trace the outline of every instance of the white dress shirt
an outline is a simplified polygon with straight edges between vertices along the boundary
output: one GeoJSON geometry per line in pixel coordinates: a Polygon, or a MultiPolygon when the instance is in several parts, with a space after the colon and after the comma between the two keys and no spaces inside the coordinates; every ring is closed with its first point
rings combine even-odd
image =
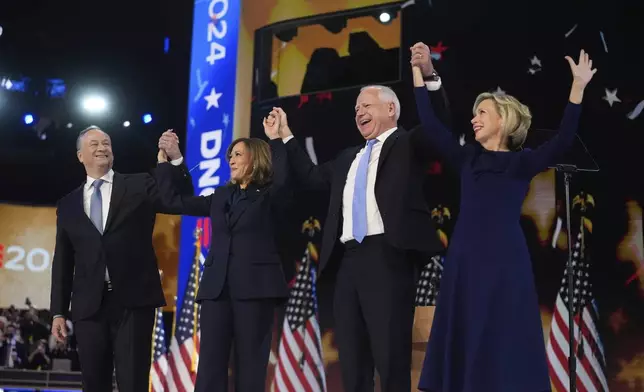
{"type": "MultiPolygon", "coordinates": [[[[398,127],[395,127],[383,133],[377,137],[378,142],[373,145],[369,160],[367,172],[366,209],[367,229],[366,236],[375,235],[384,233],[384,225],[375,196],[375,186],[378,163],[383,146],[386,140],[398,127]]],[[[343,192],[343,204],[342,208],[343,218],[343,225],[340,240],[343,243],[354,239],[352,218],[355,183],[356,172],[361,158],[365,152],[366,148],[366,142],[365,145],[357,154],[351,165],[347,175],[343,192]]]]}
{"type": "MultiPolygon", "coordinates": [[[[101,185],[100,188],[102,200],[102,230],[104,231],[109,211],[112,191],[114,174],[114,172],[111,168],[105,175],[100,178],[104,181],[101,185]]],[[[98,180],[88,175],[83,190],[83,204],[86,215],[91,219],[90,210],[91,198],[95,190],[93,183],[98,180]]],[[[110,281],[109,274],[106,266],[105,277],[105,281],[110,281]]]]}

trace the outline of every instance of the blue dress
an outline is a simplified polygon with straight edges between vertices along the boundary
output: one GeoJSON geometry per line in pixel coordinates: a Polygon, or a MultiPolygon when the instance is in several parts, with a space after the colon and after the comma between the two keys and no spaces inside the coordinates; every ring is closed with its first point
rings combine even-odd
{"type": "Polygon", "coordinates": [[[530,256],[520,222],[521,208],[532,178],[555,161],[574,141],[582,105],[568,103],[557,135],[536,149],[516,152],[494,152],[483,149],[478,143],[461,146],[440,122],[431,108],[427,91],[423,87],[415,89],[417,107],[425,135],[442,155],[447,164],[452,166],[460,173],[461,189],[460,211],[447,254],[440,290],[419,384],[419,390],[435,392],[536,392],[551,390],[548,371],[544,339],[530,256]]]}

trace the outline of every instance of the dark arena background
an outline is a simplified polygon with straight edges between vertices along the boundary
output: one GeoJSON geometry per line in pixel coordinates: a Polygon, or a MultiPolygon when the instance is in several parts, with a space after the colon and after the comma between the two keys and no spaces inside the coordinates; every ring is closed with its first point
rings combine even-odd
{"type": "MultiPolygon", "coordinates": [[[[574,251],[579,299],[585,306],[574,333],[584,336],[578,348],[577,387],[580,391],[644,391],[644,231],[641,219],[644,202],[644,88],[642,44],[644,40],[644,2],[632,0],[610,2],[570,0],[537,2],[453,0],[368,1],[364,0],[228,0],[237,5],[236,36],[228,39],[236,45],[234,103],[227,142],[241,136],[265,138],[261,120],[275,105],[284,108],[295,136],[317,164],[333,159],[342,149],[363,142],[354,122],[354,105],[361,86],[382,83],[396,90],[402,105],[401,125],[408,130],[418,126],[409,63],[409,47],[420,40],[428,44],[448,99],[453,137],[463,143],[474,143],[470,122],[473,101],[480,92],[503,90],[529,106],[534,117],[527,145],[536,146],[556,132],[572,81],[565,55],[576,58],[581,48],[589,53],[598,72],[585,92],[579,136],[595,161],[584,159],[580,166],[598,165],[600,171],[576,173],[571,179],[571,236],[566,231],[565,195],[562,175],[551,168],[535,177],[524,203],[521,223],[531,252],[540,305],[553,391],[567,391],[568,314],[561,296],[569,240],[574,251]]],[[[164,130],[173,127],[190,162],[191,86],[194,80],[194,10],[210,1],[198,0],[184,4],[168,1],[114,1],[96,8],[85,1],[5,1],[0,8],[0,321],[0,391],[80,390],[80,376],[74,338],[67,347],[56,346],[50,336],[49,288],[56,227],[56,201],[85,181],[83,170],[75,155],[75,140],[81,128],[97,123],[112,136],[116,172],[148,172],[155,166],[158,138],[164,130]],[[106,97],[108,110],[101,114],[89,113],[81,102],[90,94],[106,97]],[[14,354],[7,350],[17,329],[21,342],[14,354]],[[41,347],[49,361],[37,361],[41,347]]],[[[158,215],[153,239],[167,303],[157,321],[156,342],[171,355],[178,320],[192,278],[196,243],[206,254],[209,241],[195,241],[181,217],[158,215]]],[[[316,258],[329,195],[298,191],[296,205],[280,228],[288,278],[293,280],[302,260],[316,258]]],[[[458,216],[459,182],[437,157],[427,162],[426,199],[446,245],[458,216]]],[[[337,351],[333,336],[332,279],[321,279],[316,288],[327,391],[342,391],[337,351]]],[[[419,281],[419,300],[414,329],[413,377],[416,384],[433,315],[432,300],[441,280],[434,277],[428,285],[419,281]]],[[[272,384],[284,311],[277,316],[267,390],[278,390],[272,384]]],[[[443,260],[436,259],[427,273],[440,276],[443,260]]],[[[208,220],[199,220],[195,225],[208,233],[208,220]]],[[[199,174],[192,173],[197,188],[199,174]]]]}

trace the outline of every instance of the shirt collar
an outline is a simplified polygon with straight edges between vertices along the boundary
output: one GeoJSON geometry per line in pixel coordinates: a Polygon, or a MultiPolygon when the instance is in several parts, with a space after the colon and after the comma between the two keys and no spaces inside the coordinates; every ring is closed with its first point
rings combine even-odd
{"type": "Polygon", "coordinates": [[[397,127],[393,127],[380,135],[376,138],[379,142],[384,144],[385,140],[395,131],[397,130],[397,127]]]}
{"type": "MultiPolygon", "coordinates": [[[[114,173],[113,169],[110,169],[105,175],[100,178],[101,179],[105,182],[109,183],[113,183],[114,173]]],[[[98,179],[96,179],[88,175],[86,180],[85,189],[89,189],[92,186],[93,182],[98,179]]]]}

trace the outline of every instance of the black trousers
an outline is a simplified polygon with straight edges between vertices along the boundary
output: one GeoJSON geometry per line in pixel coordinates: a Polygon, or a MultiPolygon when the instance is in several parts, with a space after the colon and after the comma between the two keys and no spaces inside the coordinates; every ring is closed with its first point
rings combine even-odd
{"type": "Polygon", "coordinates": [[[345,246],[344,254],[337,273],[334,300],[335,337],[338,348],[343,383],[345,392],[374,391],[374,365],[379,375],[382,392],[411,391],[411,362],[412,334],[414,310],[416,263],[409,253],[392,247],[387,243],[383,235],[367,236],[361,244],[351,240],[345,246]]]}
{"type": "Polygon", "coordinates": [[[112,376],[115,368],[118,388],[119,392],[139,392],[148,390],[151,358],[152,333],[154,322],[155,308],[124,309],[116,300],[112,292],[104,290],[103,301],[99,310],[95,315],[87,319],[79,320],[74,323],[74,330],[77,340],[84,392],[112,392],[112,376]]]}
{"type": "Polygon", "coordinates": [[[201,304],[200,324],[201,328],[200,353],[195,390],[197,392],[228,391],[228,371],[232,344],[234,355],[234,376],[236,392],[265,392],[266,373],[269,360],[272,336],[272,329],[277,301],[273,299],[232,300],[225,289],[221,296],[215,300],[204,300],[201,304]]]}

